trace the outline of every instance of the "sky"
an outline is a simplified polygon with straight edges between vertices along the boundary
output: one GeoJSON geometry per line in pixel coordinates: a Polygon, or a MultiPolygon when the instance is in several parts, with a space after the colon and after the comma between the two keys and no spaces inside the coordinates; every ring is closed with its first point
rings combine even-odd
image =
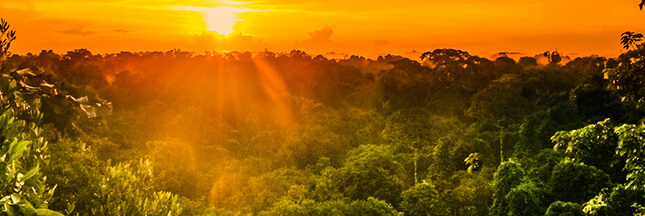
{"type": "Polygon", "coordinates": [[[625,51],[620,44],[620,34],[626,31],[645,32],[645,12],[638,9],[639,0],[598,1],[554,0],[514,1],[508,0],[401,0],[395,1],[375,0],[367,1],[345,0],[308,1],[296,0],[59,0],[1,0],[0,5],[0,17],[5,18],[17,32],[18,39],[12,44],[11,51],[19,54],[38,53],[42,50],[53,50],[59,53],[85,48],[95,53],[183,50],[200,52],[209,51],[265,51],[286,52],[296,49],[312,54],[325,54],[329,56],[360,55],[372,58],[390,53],[417,58],[421,53],[439,48],[461,49],[487,58],[499,52],[515,52],[531,56],[551,49],[574,56],[600,55],[614,57],[625,51]]]}

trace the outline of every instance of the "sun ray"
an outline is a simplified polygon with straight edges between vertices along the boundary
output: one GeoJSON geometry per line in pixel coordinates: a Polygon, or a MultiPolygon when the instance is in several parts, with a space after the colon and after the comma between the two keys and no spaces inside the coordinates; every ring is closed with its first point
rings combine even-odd
{"type": "Polygon", "coordinates": [[[286,126],[292,123],[293,119],[292,111],[288,104],[288,99],[289,91],[285,82],[280,75],[278,71],[261,56],[253,58],[253,63],[256,67],[261,84],[271,101],[277,117],[276,121],[283,126],[286,126]]]}

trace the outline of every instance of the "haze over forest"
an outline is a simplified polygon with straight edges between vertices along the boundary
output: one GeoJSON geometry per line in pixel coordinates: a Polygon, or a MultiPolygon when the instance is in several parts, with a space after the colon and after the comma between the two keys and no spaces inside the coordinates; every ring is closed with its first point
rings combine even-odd
{"type": "Polygon", "coordinates": [[[8,0],[0,3],[0,156],[0,215],[327,215],[483,215],[571,216],[594,215],[645,215],[645,44],[639,29],[644,1],[564,3],[547,0],[524,3],[506,1],[441,3],[433,1],[376,2],[369,4],[355,2],[229,1],[80,1],[8,0]],[[329,23],[303,37],[295,36],[306,26],[319,26],[322,19],[329,23]],[[535,40],[518,39],[524,33],[535,40]]]}

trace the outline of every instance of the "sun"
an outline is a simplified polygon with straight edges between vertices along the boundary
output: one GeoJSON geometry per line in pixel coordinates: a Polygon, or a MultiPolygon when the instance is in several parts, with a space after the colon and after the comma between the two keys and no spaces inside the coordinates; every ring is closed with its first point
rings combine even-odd
{"type": "Polygon", "coordinates": [[[234,28],[236,24],[240,21],[239,17],[240,13],[254,11],[248,8],[232,7],[225,6],[219,7],[204,7],[184,6],[181,7],[177,7],[177,9],[198,12],[202,15],[202,18],[205,23],[206,30],[215,32],[218,34],[227,36],[234,32],[234,28]]]}
{"type": "Polygon", "coordinates": [[[239,21],[238,16],[239,12],[241,12],[239,8],[229,7],[214,7],[205,9],[204,13],[204,20],[206,23],[208,31],[214,31],[219,34],[228,36],[230,34],[234,32],[234,28],[235,24],[239,21]]]}

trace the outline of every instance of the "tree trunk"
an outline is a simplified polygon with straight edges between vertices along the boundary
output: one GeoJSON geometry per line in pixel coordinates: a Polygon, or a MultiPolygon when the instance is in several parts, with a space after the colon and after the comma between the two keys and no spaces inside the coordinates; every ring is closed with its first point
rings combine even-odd
{"type": "Polygon", "coordinates": [[[504,127],[502,126],[500,126],[500,135],[499,139],[500,143],[500,165],[504,160],[503,152],[503,148],[504,144],[503,146],[504,132],[504,127]]]}
{"type": "Polygon", "coordinates": [[[418,158],[418,152],[417,148],[414,148],[414,184],[416,185],[418,182],[417,170],[418,158]]]}

